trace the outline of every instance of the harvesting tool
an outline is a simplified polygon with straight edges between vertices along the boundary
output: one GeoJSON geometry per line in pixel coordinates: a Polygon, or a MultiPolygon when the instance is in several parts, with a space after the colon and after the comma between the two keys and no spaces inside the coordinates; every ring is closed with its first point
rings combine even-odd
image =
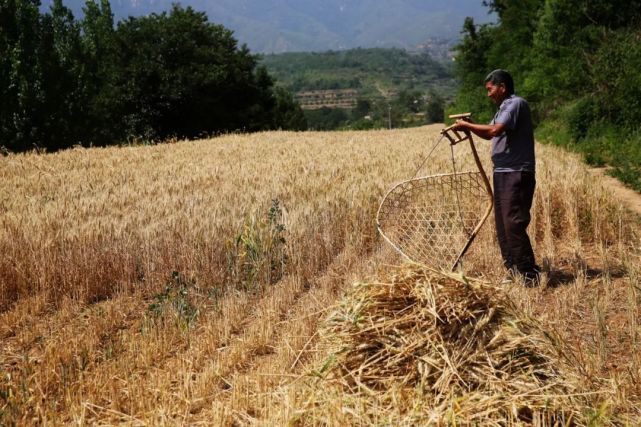
{"type": "MultiPolygon", "coordinates": [[[[493,195],[491,186],[475,147],[472,133],[456,131],[452,125],[443,129],[440,136],[411,179],[400,182],[388,191],[378,209],[376,220],[378,230],[381,235],[396,251],[409,260],[439,270],[453,271],[460,267],[463,258],[491,212],[493,205],[493,195]],[[451,170],[447,172],[418,177],[419,172],[443,140],[449,141],[451,157],[451,170]],[[465,141],[469,141],[469,145],[477,170],[460,172],[456,170],[454,146],[465,141]]],[[[448,116],[452,119],[470,120],[471,113],[448,116]]]]}

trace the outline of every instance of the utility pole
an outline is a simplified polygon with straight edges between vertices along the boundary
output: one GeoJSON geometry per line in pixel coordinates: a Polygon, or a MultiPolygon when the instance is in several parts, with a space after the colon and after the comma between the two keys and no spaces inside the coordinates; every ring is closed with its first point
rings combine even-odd
{"type": "Polygon", "coordinates": [[[391,131],[392,128],[391,115],[391,105],[388,104],[388,127],[391,131]]]}

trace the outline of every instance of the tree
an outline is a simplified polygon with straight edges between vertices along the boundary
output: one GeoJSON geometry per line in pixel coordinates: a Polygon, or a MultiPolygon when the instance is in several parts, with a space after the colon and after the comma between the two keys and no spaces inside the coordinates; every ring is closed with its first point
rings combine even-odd
{"type": "Polygon", "coordinates": [[[274,127],[276,128],[301,131],[306,130],[308,126],[306,118],[299,104],[294,98],[291,93],[282,87],[279,86],[274,89],[275,100],[274,115],[274,127]]]}
{"type": "Polygon", "coordinates": [[[80,141],[84,132],[84,105],[87,99],[85,90],[84,67],[80,30],[69,9],[64,7],[61,0],[54,0],[49,13],[41,14],[39,10],[39,2],[34,0],[0,0],[0,137],[9,150],[22,151],[34,148],[53,150],[68,147],[80,141]]]}
{"type": "Polygon", "coordinates": [[[426,119],[428,123],[443,123],[445,116],[444,112],[445,106],[445,101],[441,96],[436,93],[432,91],[428,96],[429,99],[427,103],[426,112],[426,119]]]}
{"type": "Polygon", "coordinates": [[[547,0],[542,11],[534,39],[534,60],[531,80],[540,94],[546,101],[548,109],[574,98],[591,86],[590,67],[595,58],[595,48],[608,43],[608,35],[613,30],[624,28],[637,28],[641,21],[641,0],[590,1],[584,0],[547,0]]]}
{"type": "Polygon", "coordinates": [[[86,132],[87,117],[85,107],[88,101],[88,96],[86,84],[85,64],[79,26],[70,10],[63,5],[61,0],[54,0],[50,13],[41,16],[41,30],[40,34],[42,47],[40,61],[42,73],[41,80],[44,93],[42,108],[40,112],[42,116],[38,118],[44,132],[42,144],[49,150],[56,150],[69,147],[82,141],[86,132]]]}
{"type": "Polygon", "coordinates": [[[208,22],[206,14],[175,5],[170,12],[129,19],[114,29],[113,15],[108,0],[86,0],[83,21],[78,22],[60,0],[54,0],[49,13],[40,13],[38,0],[0,0],[0,137],[3,145],[11,151],[23,151],[34,147],[57,150],[80,143],[86,145],[106,145],[120,143],[131,138],[159,140],[174,136],[189,138],[225,131],[253,131],[287,127],[305,129],[305,120],[300,107],[285,90],[274,90],[273,80],[265,68],[257,66],[257,59],[246,46],[239,46],[228,29],[208,22]]]}
{"type": "Polygon", "coordinates": [[[481,98],[470,83],[477,80],[480,89],[478,69],[488,70],[499,67],[512,71],[517,82],[516,90],[527,98],[538,121],[549,120],[554,124],[546,127],[548,132],[562,135],[567,145],[584,152],[591,161],[608,162],[615,166],[615,172],[630,185],[641,189],[641,151],[639,143],[641,116],[641,78],[638,71],[641,66],[641,0],[491,0],[484,3],[500,17],[496,25],[477,28],[470,19],[465,22],[463,42],[458,46],[457,69],[462,85],[456,101],[457,106],[470,106],[473,112],[483,111],[476,100],[481,98]]]}
{"type": "Polygon", "coordinates": [[[306,110],[305,114],[310,128],[316,130],[334,130],[345,125],[349,117],[346,111],[342,109],[334,109],[323,107],[315,110],[306,110]]]}
{"type": "Polygon", "coordinates": [[[401,109],[402,112],[410,112],[416,114],[423,110],[423,101],[421,92],[415,91],[401,90],[398,95],[397,99],[395,101],[396,107],[401,109]]]}
{"type": "Polygon", "coordinates": [[[618,125],[633,128],[638,127],[641,122],[641,74],[639,70],[641,66],[641,34],[631,29],[607,30],[604,35],[605,42],[594,53],[588,65],[589,74],[591,82],[589,93],[583,96],[590,99],[595,106],[596,113],[592,118],[605,117],[610,121],[618,125]]]}
{"type": "Polygon", "coordinates": [[[204,13],[174,5],[170,12],[129,19],[118,24],[117,43],[119,74],[115,87],[119,104],[118,109],[123,115],[123,128],[127,135],[135,135],[147,139],[162,139],[172,136],[192,138],[205,134],[234,130],[249,131],[271,128],[271,116],[275,103],[272,91],[273,82],[265,70],[257,67],[257,60],[245,46],[238,47],[231,31],[219,25],[210,24],[204,13]]]}
{"type": "Polygon", "coordinates": [[[84,17],[80,24],[82,29],[83,36],[82,40],[85,57],[85,64],[88,98],[86,106],[88,120],[84,144],[104,146],[124,138],[124,134],[115,124],[120,124],[120,113],[117,107],[118,103],[115,88],[119,70],[117,63],[116,40],[113,14],[108,0],[102,0],[98,3],[94,0],[87,0],[83,9],[84,17]]]}
{"type": "Polygon", "coordinates": [[[472,18],[465,18],[462,32],[463,36],[460,44],[455,47],[457,52],[455,66],[455,72],[460,82],[460,86],[456,104],[457,109],[474,112],[478,120],[482,121],[490,118],[492,114],[492,107],[488,101],[482,86],[484,78],[487,74],[490,67],[488,63],[487,54],[491,47],[495,28],[489,25],[476,26],[472,18]]]}
{"type": "Polygon", "coordinates": [[[42,144],[43,130],[39,121],[44,95],[42,88],[42,74],[40,64],[42,49],[40,38],[41,23],[38,0],[0,0],[0,83],[2,81],[0,103],[0,137],[3,143],[9,150],[22,151],[42,144]]]}
{"type": "Polygon", "coordinates": [[[362,119],[369,114],[372,109],[372,104],[370,100],[360,98],[362,99],[357,99],[356,107],[352,111],[352,120],[358,120],[362,119]]]}
{"type": "MultiPolygon", "coordinates": [[[[509,70],[516,81],[521,83],[517,89],[521,94],[525,90],[524,81],[527,74],[533,67],[532,54],[533,41],[544,3],[544,0],[495,0],[489,4],[491,9],[497,13],[500,24],[493,29],[491,42],[486,54],[487,68],[486,73],[494,69],[501,68],[509,70]]],[[[538,93],[534,90],[524,94],[530,99],[538,93]]]]}

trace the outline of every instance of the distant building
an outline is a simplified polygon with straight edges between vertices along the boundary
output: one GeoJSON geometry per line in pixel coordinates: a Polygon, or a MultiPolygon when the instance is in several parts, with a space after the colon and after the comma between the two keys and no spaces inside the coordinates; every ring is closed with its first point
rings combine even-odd
{"type": "Polygon", "coordinates": [[[358,94],[357,90],[351,89],[338,89],[334,90],[322,90],[304,91],[296,93],[295,96],[296,100],[300,103],[301,108],[309,110],[324,108],[336,108],[351,109],[355,107],[357,103],[357,98],[358,94]]]}

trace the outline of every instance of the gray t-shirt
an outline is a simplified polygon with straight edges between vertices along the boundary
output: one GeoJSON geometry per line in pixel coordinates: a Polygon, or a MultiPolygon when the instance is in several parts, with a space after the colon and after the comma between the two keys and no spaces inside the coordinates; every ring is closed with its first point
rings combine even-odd
{"type": "Polygon", "coordinates": [[[502,102],[491,124],[506,124],[506,129],[504,133],[492,139],[492,159],[495,172],[529,171],[534,173],[535,169],[534,138],[531,114],[527,101],[517,95],[511,95],[502,102]]]}

